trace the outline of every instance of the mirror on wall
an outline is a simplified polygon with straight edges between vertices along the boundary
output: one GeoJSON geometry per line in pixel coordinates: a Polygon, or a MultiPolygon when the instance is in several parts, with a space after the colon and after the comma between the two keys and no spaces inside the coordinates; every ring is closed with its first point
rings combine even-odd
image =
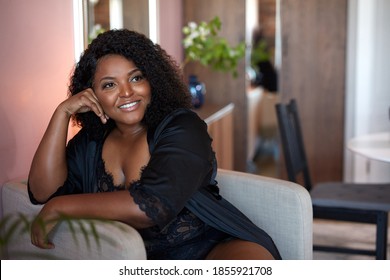
{"type": "Polygon", "coordinates": [[[117,28],[125,28],[137,31],[144,34],[149,37],[152,41],[157,43],[158,39],[157,28],[157,0],[73,0],[74,27],[75,41],[74,39],[75,53],[75,61],[78,61],[80,55],[84,50],[92,39],[96,37],[98,33],[107,30],[117,28]]]}
{"type": "Polygon", "coordinates": [[[149,36],[149,0],[85,0],[84,7],[84,20],[85,28],[84,28],[86,43],[88,43],[100,33],[109,29],[122,28],[126,28],[131,30],[135,30],[149,36]]]}

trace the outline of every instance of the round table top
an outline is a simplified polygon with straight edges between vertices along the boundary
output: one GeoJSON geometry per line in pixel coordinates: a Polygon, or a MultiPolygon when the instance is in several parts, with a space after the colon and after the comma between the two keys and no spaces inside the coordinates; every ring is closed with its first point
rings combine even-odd
{"type": "Polygon", "coordinates": [[[350,150],[356,153],[364,156],[371,159],[382,161],[390,163],[390,132],[382,132],[380,133],[375,133],[364,135],[353,138],[349,141],[347,145],[350,150]]]}

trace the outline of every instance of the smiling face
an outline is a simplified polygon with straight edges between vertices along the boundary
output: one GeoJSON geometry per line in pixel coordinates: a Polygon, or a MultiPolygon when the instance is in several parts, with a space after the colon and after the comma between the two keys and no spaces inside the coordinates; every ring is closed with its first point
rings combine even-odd
{"type": "Polygon", "coordinates": [[[146,79],[141,71],[137,68],[133,62],[120,55],[106,55],[99,60],[94,77],[93,89],[106,115],[116,122],[117,125],[138,125],[143,118],[147,107],[151,100],[151,88],[149,83],[146,79]]]}

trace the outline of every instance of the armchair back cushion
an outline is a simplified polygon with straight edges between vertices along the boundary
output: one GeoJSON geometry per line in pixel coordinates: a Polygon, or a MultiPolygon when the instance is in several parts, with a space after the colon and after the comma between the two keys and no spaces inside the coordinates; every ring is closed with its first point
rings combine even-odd
{"type": "Polygon", "coordinates": [[[220,194],[228,200],[252,220],[257,225],[266,231],[273,239],[283,259],[291,259],[295,260],[306,259],[312,259],[313,253],[313,245],[312,232],[313,221],[312,204],[310,196],[306,189],[300,185],[283,180],[277,179],[239,172],[219,169],[217,178],[220,188],[220,194]]]}

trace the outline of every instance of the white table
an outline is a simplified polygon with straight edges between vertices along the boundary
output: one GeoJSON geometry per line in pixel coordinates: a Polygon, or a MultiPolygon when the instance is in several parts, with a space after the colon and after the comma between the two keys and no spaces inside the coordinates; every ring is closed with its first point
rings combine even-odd
{"type": "Polygon", "coordinates": [[[390,132],[383,132],[381,133],[376,133],[364,135],[359,136],[348,141],[347,146],[350,150],[356,153],[364,156],[368,158],[376,160],[390,163],[390,132]]]}

